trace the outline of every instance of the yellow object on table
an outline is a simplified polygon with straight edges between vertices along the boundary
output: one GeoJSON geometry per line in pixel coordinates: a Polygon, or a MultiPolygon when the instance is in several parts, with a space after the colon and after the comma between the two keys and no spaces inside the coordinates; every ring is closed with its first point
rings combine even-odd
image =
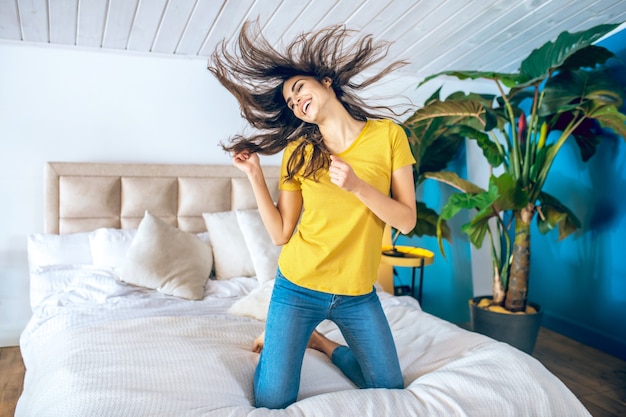
{"type": "Polygon", "coordinates": [[[397,246],[383,245],[381,251],[381,262],[396,267],[412,267],[411,295],[413,295],[415,284],[415,272],[416,268],[420,268],[420,276],[418,300],[421,304],[422,298],[422,292],[424,267],[434,263],[434,253],[426,249],[410,246],[397,246]]]}

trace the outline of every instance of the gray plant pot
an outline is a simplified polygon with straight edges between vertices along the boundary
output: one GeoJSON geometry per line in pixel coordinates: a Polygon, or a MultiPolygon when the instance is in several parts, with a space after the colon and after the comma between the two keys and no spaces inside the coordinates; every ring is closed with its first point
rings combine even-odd
{"type": "Polygon", "coordinates": [[[472,330],[490,337],[499,341],[505,342],[528,354],[532,354],[534,349],[541,322],[543,311],[540,306],[534,303],[528,303],[537,310],[537,313],[531,314],[506,314],[494,312],[477,307],[477,303],[484,298],[492,298],[488,296],[480,296],[473,298],[469,304],[470,308],[470,317],[472,330]]]}

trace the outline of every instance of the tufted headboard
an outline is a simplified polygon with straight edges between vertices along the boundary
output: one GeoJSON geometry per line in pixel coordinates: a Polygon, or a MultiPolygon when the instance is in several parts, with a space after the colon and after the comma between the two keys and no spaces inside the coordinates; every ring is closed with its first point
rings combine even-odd
{"type": "MultiPolygon", "coordinates": [[[[48,162],[45,167],[45,232],[62,234],[89,231],[102,227],[119,228],[136,228],[147,210],[156,216],[182,230],[195,233],[207,231],[201,213],[255,208],[256,204],[249,181],[244,174],[233,166],[218,165],[88,163],[48,162]]],[[[278,197],[279,166],[264,167],[267,182],[274,198],[278,197]]]]}
{"type": "MultiPolygon", "coordinates": [[[[146,210],[165,221],[187,232],[198,233],[207,229],[201,213],[256,208],[256,203],[250,184],[244,173],[232,166],[222,165],[91,163],[50,162],[45,165],[45,209],[44,228],[46,233],[62,234],[91,231],[101,227],[116,228],[137,228],[146,210]]],[[[263,167],[266,181],[275,201],[278,197],[278,187],[280,168],[276,166],[263,167]]],[[[393,276],[391,266],[381,263],[378,280],[387,292],[393,293],[393,276]]],[[[386,228],[382,244],[391,244],[390,230],[386,228]]]]}

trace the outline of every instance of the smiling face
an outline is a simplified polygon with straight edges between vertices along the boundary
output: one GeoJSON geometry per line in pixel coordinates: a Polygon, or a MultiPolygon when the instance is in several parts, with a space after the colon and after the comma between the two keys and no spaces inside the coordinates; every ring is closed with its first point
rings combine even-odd
{"type": "Polygon", "coordinates": [[[306,122],[314,123],[322,116],[325,105],[334,95],[330,79],[326,78],[321,82],[315,78],[310,76],[294,76],[284,82],[282,91],[287,107],[292,110],[294,114],[297,118],[306,122]]]}

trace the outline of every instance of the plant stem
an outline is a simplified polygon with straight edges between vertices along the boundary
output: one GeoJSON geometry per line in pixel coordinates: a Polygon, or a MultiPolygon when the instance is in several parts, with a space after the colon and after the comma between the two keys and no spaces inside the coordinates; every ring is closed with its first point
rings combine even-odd
{"type": "Polygon", "coordinates": [[[528,133],[526,139],[526,151],[524,156],[524,160],[521,180],[524,188],[529,188],[530,184],[530,168],[533,162],[531,158],[534,154],[534,141],[529,140],[535,136],[537,124],[537,110],[539,93],[538,92],[538,85],[534,85],[534,92],[533,105],[531,111],[530,123],[528,125],[528,133]]]}
{"type": "Polygon", "coordinates": [[[548,151],[546,155],[546,158],[540,172],[537,176],[537,181],[529,196],[529,201],[535,202],[539,195],[543,187],[554,160],[560,149],[567,139],[573,132],[586,118],[586,115],[577,120],[578,115],[575,115],[566,128],[562,132],[559,138],[555,143],[548,151]]]}
{"type": "Polygon", "coordinates": [[[520,178],[520,149],[519,142],[517,139],[517,134],[515,126],[515,117],[513,109],[508,98],[504,92],[501,83],[497,80],[495,80],[497,86],[500,92],[506,107],[509,119],[509,123],[511,127],[511,138],[510,151],[511,157],[510,166],[512,169],[514,178],[520,178]]]}
{"type": "Polygon", "coordinates": [[[496,249],[493,233],[489,227],[487,229],[490,239],[489,238],[494,273],[492,286],[493,300],[493,304],[498,305],[504,304],[505,294],[508,278],[508,271],[510,255],[510,239],[506,231],[506,226],[494,207],[494,211],[496,214],[496,226],[498,230],[499,242],[499,253],[496,249]],[[506,248],[503,253],[502,242],[503,238],[506,244],[506,248]]]}

